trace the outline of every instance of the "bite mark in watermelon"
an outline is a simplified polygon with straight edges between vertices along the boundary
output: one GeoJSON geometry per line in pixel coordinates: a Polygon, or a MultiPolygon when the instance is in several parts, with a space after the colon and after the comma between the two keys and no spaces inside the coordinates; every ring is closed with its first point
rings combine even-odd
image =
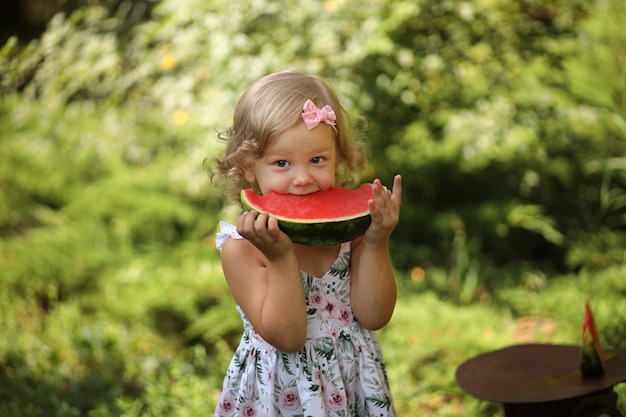
{"type": "Polygon", "coordinates": [[[582,343],[580,355],[580,369],[582,374],[586,376],[597,375],[602,375],[605,371],[603,349],[596,329],[595,322],[589,301],[585,302],[585,317],[582,328],[582,343]]]}
{"type": "Polygon", "coordinates": [[[255,193],[250,189],[241,191],[241,199],[245,209],[268,213],[277,218],[280,229],[290,237],[293,242],[313,246],[329,246],[349,241],[364,234],[371,222],[368,204],[368,200],[373,199],[373,184],[364,184],[354,190],[338,187],[305,195],[281,194],[272,192],[262,196],[255,193]]]}

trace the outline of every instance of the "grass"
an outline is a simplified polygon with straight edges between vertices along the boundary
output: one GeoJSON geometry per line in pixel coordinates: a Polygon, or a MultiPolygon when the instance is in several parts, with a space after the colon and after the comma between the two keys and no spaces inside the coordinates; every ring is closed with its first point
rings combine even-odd
{"type": "MultiPolygon", "coordinates": [[[[604,347],[625,351],[626,307],[622,301],[626,292],[625,267],[620,267],[595,274],[583,272],[576,276],[553,277],[545,281],[541,289],[522,287],[501,289],[489,303],[464,305],[449,303],[429,292],[402,291],[392,322],[380,334],[381,342],[386,358],[398,415],[444,416],[502,416],[501,405],[479,400],[463,392],[455,382],[455,369],[465,361],[479,354],[516,344],[530,343],[579,344],[581,339],[581,326],[584,316],[584,301],[591,300],[604,347]]],[[[626,411],[626,384],[619,384],[615,389],[619,396],[618,406],[622,412],[626,411]]]]}

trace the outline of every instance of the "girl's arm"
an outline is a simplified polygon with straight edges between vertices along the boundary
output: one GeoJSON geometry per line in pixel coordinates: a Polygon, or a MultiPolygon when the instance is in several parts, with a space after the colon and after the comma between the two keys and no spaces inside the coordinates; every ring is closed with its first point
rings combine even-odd
{"type": "Polygon", "coordinates": [[[306,339],[307,320],[306,311],[306,302],[298,264],[291,241],[278,228],[276,219],[268,219],[267,215],[251,212],[242,214],[238,223],[238,232],[247,239],[228,239],[222,249],[222,264],[225,276],[235,301],[242,309],[260,336],[279,350],[286,352],[295,352],[302,348],[306,339]]]}
{"type": "Polygon", "coordinates": [[[401,203],[401,178],[398,174],[394,179],[394,184],[391,192],[386,191],[378,179],[374,183],[374,199],[370,203],[370,211],[372,218],[372,223],[363,237],[353,242],[352,253],[352,269],[351,300],[353,311],[358,321],[366,328],[370,330],[378,330],[387,324],[391,318],[396,303],[397,291],[393,269],[391,263],[388,244],[389,238],[399,219],[399,214],[401,203]]]}

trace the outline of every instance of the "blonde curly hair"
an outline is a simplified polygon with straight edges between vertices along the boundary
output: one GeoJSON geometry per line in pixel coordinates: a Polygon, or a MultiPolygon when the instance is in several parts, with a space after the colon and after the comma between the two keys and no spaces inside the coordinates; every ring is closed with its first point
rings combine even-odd
{"type": "Polygon", "coordinates": [[[329,83],[320,77],[293,70],[285,70],[267,75],[254,83],[243,94],[236,107],[232,126],[217,136],[227,144],[224,155],[213,159],[214,164],[209,171],[213,182],[217,176],[222,180],[226,202],[239,202],[240,191],[247,188],[252,188],[258,193],[258,185],[248,183],[245,178],[244,168],[249,167],[262,157],[265,151],[274,139],[301,119],[303,103],[309,98],[320,108],[328,104],[336,112],[336,139],[338,162],[336,184],[346,186],[353,182],[353,174],[363,170],[365,163],[365,153],[363,145],[354,140],[352,126],[347,114],[329,83]]]}

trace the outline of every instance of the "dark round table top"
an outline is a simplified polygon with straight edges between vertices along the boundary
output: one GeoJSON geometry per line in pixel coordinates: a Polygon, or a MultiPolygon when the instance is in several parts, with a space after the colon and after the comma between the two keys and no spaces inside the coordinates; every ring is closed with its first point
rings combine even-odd
{"type": "Polygon", "coordinates": [[[524,344],[513,346],[479,355],[463,363],[457,368],[456,377],[458,384],[468,393],[478,398],[501,403],[535,403],[560,400],[582,396],[607,389],[626,380],[626,352],[604,351],[606,373],[598,376],[583,376],[579,369],[580,346],[544,344],[524,344]]]}

